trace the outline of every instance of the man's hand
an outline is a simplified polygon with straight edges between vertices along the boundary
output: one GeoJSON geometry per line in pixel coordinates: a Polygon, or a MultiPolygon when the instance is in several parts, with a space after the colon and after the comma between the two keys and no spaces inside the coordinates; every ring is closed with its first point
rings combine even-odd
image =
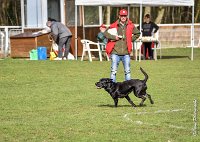
{"type": "Polygon", "coordinates": [[[116,40],[119,40],[120,39],[117,35],[116,38],[116,40]]]}

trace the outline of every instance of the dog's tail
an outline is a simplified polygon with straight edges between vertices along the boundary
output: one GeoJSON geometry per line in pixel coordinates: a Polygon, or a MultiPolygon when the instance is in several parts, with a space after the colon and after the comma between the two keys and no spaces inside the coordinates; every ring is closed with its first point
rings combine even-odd
{"type": "Polygon", "coordinates": [[[140,67],[141,72],[143,73],[145,77],[144,82],[146,83],[148,79],[148,76],[146,72],[140,67]]]}

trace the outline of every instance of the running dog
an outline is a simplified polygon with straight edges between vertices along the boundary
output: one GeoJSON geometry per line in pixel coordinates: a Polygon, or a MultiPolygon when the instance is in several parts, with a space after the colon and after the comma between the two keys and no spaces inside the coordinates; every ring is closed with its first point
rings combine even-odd
{"type": "Polygon", "coordinates": [[[99,89],[104,88],[110,95],[113,98],[115,107],[117,107],[118,103],[118,98],[123,98],[125,97],[132,106],[132,107],[136,107],[136,106],[133,102],[128,95],[132,92],[133,92],[135,96],[142,99],[141,103],[138,105],[142,106],[147,97],[149,99],[151,104],[154,104],[154,102],[151,98],[151,95],[146,92],[147,88],[147,84],[146,83],[148,79],[148,76],[146,72],[140,67],[141,72],[144,74],[145,78],[144,80],[134,79],[133,79],[126,81],[122,82],[118,82],[116,83],[112,81],[112,79],[107,78],[103,78],[99,80],[100,81],[95,83],[96,87],[97,85],[97,89],[99,89]]]}

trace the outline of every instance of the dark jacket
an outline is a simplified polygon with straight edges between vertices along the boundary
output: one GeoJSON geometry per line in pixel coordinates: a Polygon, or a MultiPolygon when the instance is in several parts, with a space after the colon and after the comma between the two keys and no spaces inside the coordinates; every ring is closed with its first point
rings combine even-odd
{"type": "MultiPolygon", "coordinates": [[[[155,33],[156,33],[159,28],[158,25],[153,22],[150,21],[149,23],[143,22],[142,25],[142,36],[151,36],[155,33]]],[[[140,26],[138,26],[138,29],[140,29],[140,26]]]]}
{"type": "Polygon", "coordinates": [[[51,27],[51,32],[55,41],[57,41],[58,38],[64,38],[62,37],[72,36],[72,34],[68,27],[67,27],[63,24],[59,22],[53,21],[52,22],[51,26],[50,29],[51,27]]]}
{"type": "Polygon", "coordinates": [[[99,32],[97,36],[97,41],[101,43],[107,44],[107,39],[104,35],[104,33],[100,32],[99,32]]]}

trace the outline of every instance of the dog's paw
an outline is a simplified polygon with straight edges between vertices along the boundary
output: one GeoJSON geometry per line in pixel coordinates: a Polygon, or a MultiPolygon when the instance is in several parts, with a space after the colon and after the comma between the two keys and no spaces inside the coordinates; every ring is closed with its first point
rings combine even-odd
{"type": "Polygon", "coordinates": [[[139,104],[139,107],[146,107],[146,104],[139,104]]]}
{"type": "Polygon", "coordinates": [[[141,107],[144,105],[141,103],[138,105],[141,107]]]}
{"type": "Polygon", "coordinates": [[[149,102],[152,104],[154,104],[154,101],[152,100],[149,102]]]}

